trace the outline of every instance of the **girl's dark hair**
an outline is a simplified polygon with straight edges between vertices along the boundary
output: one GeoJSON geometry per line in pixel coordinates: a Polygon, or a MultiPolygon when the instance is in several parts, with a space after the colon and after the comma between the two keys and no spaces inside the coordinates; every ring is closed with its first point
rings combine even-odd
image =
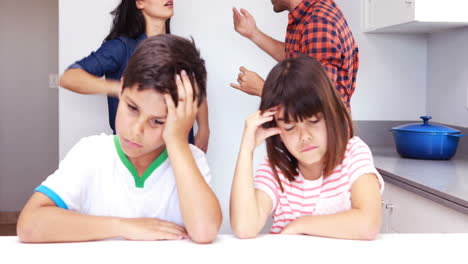
{"type": "MultiPolygon", "coordinates": [[[[296,122],[302,121],[319,113],[323,114],[327,130],[327,149],[325,154],[323,176],[327,177],[331,174],[334,168],[342,162],[348,141],[354,134],[351,116],[322,65],[311,57],[302,55],[296,58],[284,60],[275,66],[269,74],[265,82],[261,98],[260,110],[263,112],[275,106],[283,106],[285,123],[292,119],[296,122]]],[[[268,158],[276,179],[282,191],[284,190],[278,175],[277,169],[281,170],[288,180],[292,182],[298,174],[298,160],[291,154],[283,143],[279,135],[275,135],[266,140],[268,158]]],[[[277,127],[276,121],[265,123],[263,127],[277,127]]]]}
{"type": "Polygon", "coordinates": [[[123,86],[122,91],[138,85],[137,89],[141,90],[152,89],[161,94],[170,94],[176,106],[178,102],[177,87],[175,81],[175,75],[185,69],[190,79],[192,85],[198,84],[198,93],[194,91],[194,97],[200,105],[206,97],[206,82],[207,74],[204,61],[201,57],[193,41],[174,35],[164,34],[150,37],[143,41],[141,43],[131,57],[123,74],[123,86]]]}
{"type": "MultiPolygon", "coordinates": [[[[131,38],[135,39],[142,34],[145,33],[146,25],[144,17],[141,11],[137,8],[136,4],[136,0],[122,0],[120,4],[110,13],[114,17],[110,32],[104,40],[106,41],[120,37],[124,37],[131,38]]],[[[170,35],[170,17],[166,22],[166,33],[170,35]]]]}

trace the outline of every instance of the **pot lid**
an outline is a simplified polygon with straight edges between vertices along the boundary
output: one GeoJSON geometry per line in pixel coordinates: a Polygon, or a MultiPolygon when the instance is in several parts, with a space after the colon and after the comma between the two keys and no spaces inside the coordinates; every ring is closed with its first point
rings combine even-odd
{"type": "Polygon", "coordinates": [[[423,123],[415,123],[403,125],[392,128],[392,130],[399,131],[413,132],[424,133],[460,133],[460,131],[446,126],[440,125],[429,124],[429,119],[433,118],[429,116],[422,116],[419,118],[423,119],[423,123]]]}

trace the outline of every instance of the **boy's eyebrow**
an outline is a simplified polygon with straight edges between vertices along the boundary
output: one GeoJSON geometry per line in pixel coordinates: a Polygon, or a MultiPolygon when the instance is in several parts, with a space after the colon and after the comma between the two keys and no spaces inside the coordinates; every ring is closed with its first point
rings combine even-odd
{"type": "MultiPolygon", "coordinates": [[[[138,109],[139,109],[138,103],[137,105],[128,95],[126,96],[125,97],[125,98],[128,102],[129,103],[133,105],[138,109]]],[[[164,116],[152,115],[152,118],[162,119],[166,119],[167,117],[168,116],[164,116]]]]}

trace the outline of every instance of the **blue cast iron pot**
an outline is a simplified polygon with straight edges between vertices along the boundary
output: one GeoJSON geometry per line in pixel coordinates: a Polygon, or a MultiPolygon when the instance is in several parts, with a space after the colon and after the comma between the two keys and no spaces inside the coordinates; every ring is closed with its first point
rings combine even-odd
{"type": "Polygon", "coordinates": [[[438,125],[429,124],[430,116],[422,116],[423,123],[414,123],[395,127],[391,129],[398,153],[405,158],[437,160],[448,160],[452,158],[456,152],[459,139],[465,135],[460,134],[460,131],[449,127],[438,125]]]}

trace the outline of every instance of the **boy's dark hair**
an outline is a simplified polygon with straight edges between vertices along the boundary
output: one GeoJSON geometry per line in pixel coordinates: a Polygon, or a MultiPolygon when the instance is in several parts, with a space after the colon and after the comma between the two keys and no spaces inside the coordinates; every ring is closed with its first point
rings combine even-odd
{"type": "MultiPolygon", "coordinates": [[[[329,176],[335,167],[342,162],[348,141],[354,134],[351,116],[322,65],[311,57],[302,55],[296,58],[285,60],[274,67],[269,74],[265,82],[262,94],[260,108],[262,112],[279,105],[284,108],[284,118],[286,123],[292,119],[296,122],[309,118],[322,112],[327,130],[327,148],[324,159],[325,163],[323,173],[324,177],[329,176]]],[[[279,168],[289,181],[294,181],[294,177],[298,174],[298,161],[286,148],[278,134],[266,139],[268,158],[276,179],[282,191],[284,191],[276,169],[279,168]]],[[[264,124],[264,128],[277,126],[275,121],[264,124]]]]}
{"type": "Polygon", "coordinates": [[[180,74],[181,70],[186,70],[194,89],[194,99],[196,96],[199,106],[206,96],[206,82],[207,74],[204,61],[196,47],[194,42],[184,38],[173,35],[164,34],[151,37],[142,42],[131,57],[123,74],[123,89],[130,88],[137,84],[139,90],[146,89],[153,89],[162,94],[170,94],[176,106],[178,102],[177,87],[175,81],[175,75],[180,74]],[[195,90],[195,82],[198,86],[198,94],[195,90]]]}

